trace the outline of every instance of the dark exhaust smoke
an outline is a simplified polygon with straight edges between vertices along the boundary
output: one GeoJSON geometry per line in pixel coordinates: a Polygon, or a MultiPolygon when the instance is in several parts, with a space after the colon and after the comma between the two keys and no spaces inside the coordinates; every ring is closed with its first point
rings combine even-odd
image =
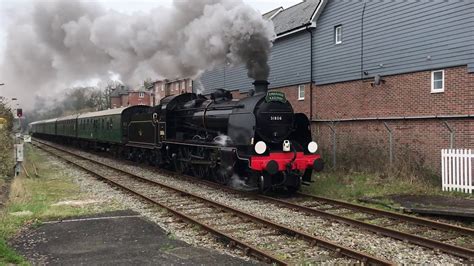
{"type": "Polygon", "coordinates": [[[7,96],[13,95],[22,98],[23,102],[31,106],[35,95],[50,96],[56,94],[68,87],[97,80],[106,80],[114,76],[134,89],[148,78],[155,79],[197,78],[204,72],[227,63],[237,66],[242,64],[246,66],[249,78],[256,80],[267,79],[269,74],[268,59],[272,42],[275,37],[273,23],[262,18],[261,14],[241,0],[174,0],[172,7],[158,7],[147,12],[137,12],[130,15],[111,10],[106,10],[94,1],[62,0],[51,0],[47,1],[34,1],[25,8],[11,9],[0,14],[8,17],[5,57],[0,68],[6,86],[2,86],[2,92],[7,89],[7,96]]]}

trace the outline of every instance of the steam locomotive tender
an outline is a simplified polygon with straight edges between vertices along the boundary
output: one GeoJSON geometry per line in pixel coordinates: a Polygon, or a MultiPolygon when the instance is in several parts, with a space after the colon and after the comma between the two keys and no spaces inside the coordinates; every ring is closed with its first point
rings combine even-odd
{"type": "Polygon", "coordinates": [[[78,115],[71,117],[35,122],[30,125],[34,135],[52,140],[93,148],[99,148],[135,161],[147,161],[152,164],[173,169],[180,173],[186,173],[203,178],[212,179],[221,184],[236,183],[251,189],[255,188],[265,192],[274,188],[282,187],[292,192],[298,190],[301,185],[311,181],[312,170],[321,171],[323,167],[323,161],[317,152],[318,146],[316,142],[312,141],[309,121],[305,114],[294,112],[292,107],[282,92],[268,91],[268,81],[254,81],[254,93],[241,100],[233,99],[229,91],[217,90],[209,98],[193,93],[187,93],[164,98],[159,105],[154,107],[136,106],[78,115]]]}

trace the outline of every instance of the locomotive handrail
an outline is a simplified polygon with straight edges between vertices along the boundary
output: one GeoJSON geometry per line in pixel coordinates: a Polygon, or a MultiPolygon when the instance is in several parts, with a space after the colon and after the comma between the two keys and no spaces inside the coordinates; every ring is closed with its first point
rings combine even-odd
{"type": "MultiPolygon", "coordinates": [[[[242,104],[238,104],[240,105],[226,106],[217,106],[208,108],[205,110],[230,110],[236,108],[243,108],[246,106],[242,104]]],[[[183,108],[176,110],[179,111],[184,110],[189,111],[198,110],[202,110],[207,107],[196,107],[194,108],[183,108]]]]}

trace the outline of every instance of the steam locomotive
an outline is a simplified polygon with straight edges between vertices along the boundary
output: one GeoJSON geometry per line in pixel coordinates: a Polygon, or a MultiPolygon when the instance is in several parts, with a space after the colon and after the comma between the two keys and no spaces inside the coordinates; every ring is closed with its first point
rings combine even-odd
{"type": "Polygon", "coordinates": [[[256,80],[249,96],[241,100],[233,99],[230,92],[220,89],[211,94],[209,98],[193,93],[187,93],[163,98],[158,106],[135,106],[82,114],[30,123],[30,130],[34,136],[58,142],[107,151],[115,155],[139,162],[145,162],[162,167],[171,168],[180,173],[192,174],[197,177],[209,179],[224,185],[236,183],[247,189],[257,189],[263,193],[276,188],[283,188],[291,192],[297,191],[301,185],[311,182],[312,171],[321,171],[324,166],[323,161],[317,152],[318,146],[316,142],[312,141],[309,120],[305,114],[294,112],[284,93],[275,91],[268,91],[268,82],[256,80]]]}

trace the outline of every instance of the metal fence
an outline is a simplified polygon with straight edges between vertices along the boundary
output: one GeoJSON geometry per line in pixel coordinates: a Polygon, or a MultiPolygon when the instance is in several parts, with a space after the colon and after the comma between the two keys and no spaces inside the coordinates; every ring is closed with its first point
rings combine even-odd
{"type": "Polygon", "coordinates": [[[473,162],[474,155],[471,149],[442,149],[441,153],[442,157],[442,187],[443,191],[458,191],[468,193],[473,193],[474,189],[473,180],[473,162]]]}

